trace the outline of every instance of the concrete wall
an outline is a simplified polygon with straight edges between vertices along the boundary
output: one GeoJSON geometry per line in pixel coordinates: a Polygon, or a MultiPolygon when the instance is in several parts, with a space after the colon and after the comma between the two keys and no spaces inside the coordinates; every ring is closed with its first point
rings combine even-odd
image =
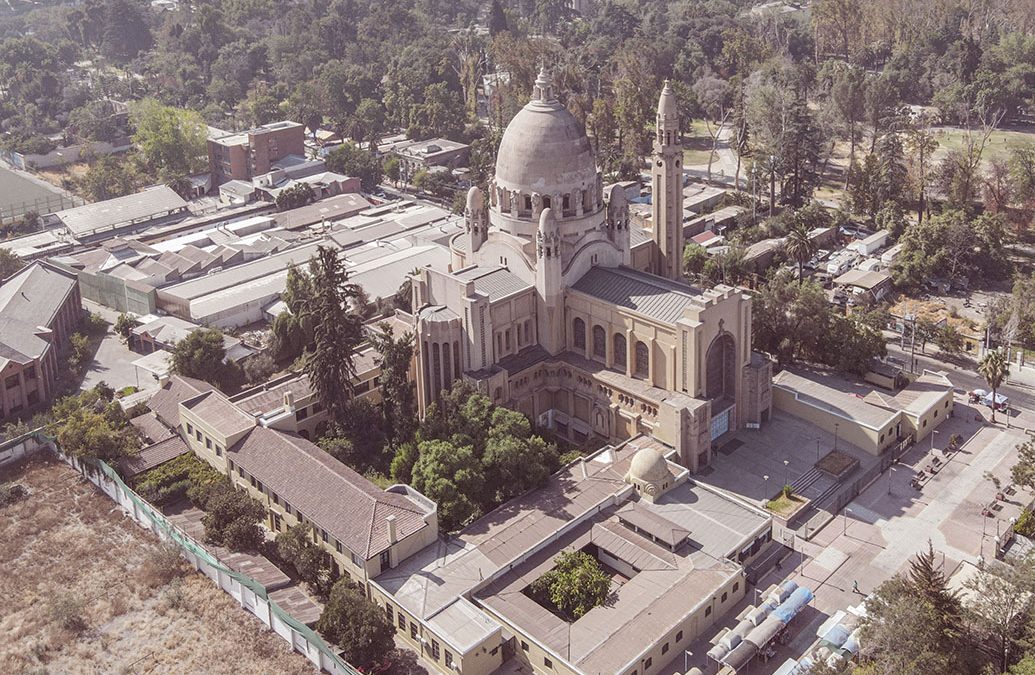
{"type": "Polygon", "coordinates": [[[851,444],[873,455],[878,455],[896,442],[898,434],[905,434],[909,432],[908,425],[902,422],[902,413],[889,413],[889,420],[879,428],[872,428],[845,416],[840,416],[797,399],[794,392],[778,385],[773,385],[773,406],[818,426],[831,434],[837,433],[840,440],[851,444]]]}

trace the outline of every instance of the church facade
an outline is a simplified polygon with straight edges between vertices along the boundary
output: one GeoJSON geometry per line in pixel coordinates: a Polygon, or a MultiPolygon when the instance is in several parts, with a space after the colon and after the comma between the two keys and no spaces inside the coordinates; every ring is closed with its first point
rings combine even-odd
{"type": "Polygon", "coordinates": [[[556,98],[548,73],[543,70],[535,83],[532,99],[514,118],[502,137],[494,177],[485,193],[475,186],[467,195],[464,231],[451,241],[451,272],[422,269],[413,279],[419,402],[422,412],[458,379],[470,380],[496,403],[520,410],[541,426],[577,442],[594,435],[615,442],[644,433],[677,450],[681,463],[694,473],[710,462],[712,450],[735,429],[767,421],[771,410],[771,365],[751,349],[751,299],[737,289],[721,285],[707,290],[691,286],[683,280],[683,174],[678,112],[675,97],[667,83],[659,98],[652,164],[652,231],[633,231],[625,193],[617,186],[604,186],[590,143],[577,121],[556,98]],[[649,239],[650,255],[633,257],[633,238],[640,242],[649,239]]]}

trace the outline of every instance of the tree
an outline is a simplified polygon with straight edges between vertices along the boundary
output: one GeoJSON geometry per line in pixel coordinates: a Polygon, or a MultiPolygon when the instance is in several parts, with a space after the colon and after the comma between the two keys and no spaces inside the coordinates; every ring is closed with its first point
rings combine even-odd
{"type": "Polygon", "coordinates": [[[942,352],[948,356],[956,356],[962,353],[965,345],[965,338],[953,324],[947,323],[940,327],[935,335],[935,343],[942,352]]]}
{"type": "Polygon", "coordinates": [[[991,391],[993,404],[992,409],[991,422],[995,424],[996,401],[997,391],[1009,374],[1009,362],[1004,351],[1000,349],[989,351],[978,364],[978,372],[985,380],[991,391]]]}
{"type": "Polygon", "coordinates": [[[822,39],[821,44],[829,43],[833,47],[837,47],[842,58],[846,61],[850,61],[850,51],[854,41],[858,39],[861,33],[860,29],[863,20],[862,3],[858,0],[819,0],[812,8],[812,19],[818,36],[817,41],[822,39]]]}
{"type": "Polygon", "coordinates": [[[705,248],[694,242],[686,243],[683,254],[683,265],[684,275],[693,280],[697,278],[703,273],[709,256],[705,248]]]}
{"type": "Polygon", "coordinates": [[[202,520],[205,530],[205,540],[211,543],[224,546],[235,551],[258,550],[264,540],[264,535],[259,523],[265,518],[265,511],[262,505],[249,497],[245,491],[235,489],[227,482],[208,496],[205,506],[207,512],[202,520]]]}
{"type": "Polygon", "coordinates": [[[84,459],[98,459],[109,463],[113,463],[124,457],[134,455],[140,446],[135,430],[124,423],[120,424],[112,419],[106,412],[99,412],[83,401],[66,417],[60,421],[57,433],[58,446],[65,452],[72,456],[84,459]]]}
{"type": "Polygon", "coordinates": [[[487,23],[490,36],[495,36],[500,33],[509,30],[507,18],[501,0],[492,0],[490,7],[489,17],[487,23]]]}
{"type": "Polygon", "coordinates": [[[910,151],[909,156],[911,165],[910,172],[916,194],[916,198],[918,222],[922,222],[926,208],[926,192],[930,171],[931,158],[938,144],[931,131],[926,117],[921,116],[916,124],[912,125],[907,131],[907,138],[906,145],[910,151]]]}
{"type": "Polygon", "coordinates": [[[113,327],[115,332],[119,334],[124,340],[128,340],[133,329],[140,325],[139,321],[125,313],[120,313],[115,322],[113,327]]]}
{"type": "Polygon", "coordinates": [[[243,372],[246,382],[250,384],[261,384],[267,381],[278,370],[278,366],[271,356],[267,352],[263,352],[248,359],[245,363],[243,368],[243,372]]]}
{"type": "Polygon", "coordinates": [[[414,386],[410,379],[410,371],[413,358],[414,338],[412,333],[407,332],[396,339],[389,323],[381,323],[378,330],[370,335],[371,344],[379,355],[378,360],[381,370],[382,413],[384,421],[384,431],[387,442],[394,446],[412,439],[416,429],[417,416],[414,386]]]}
{"type": "Polygon", "coordinates": [[[387,158],[383,163],[383,172],[385,177],[392,181],[393,185],[397,185],[401,176],[401,169],[398,157],[393,155],[387,158]]]}
{"type": "Polygon", "coordinates": [[[458,446],[446,440],[420,441],[418,458],[412,469],[412,486],[437,503],[440,526],[447,532],[453,531],[465,525],[481,514],[479,498],[486,483],[484,473],[471,445],[458,446]]]}
{"type": "Polygon", "coordinates": [[[319,440],[319,445],[331,455],[360,472],[374,471],[383,472],[387,469],[388,459],[385,455],[385,436],[381,412],[367,398],[354,398],[346,402],[339,420],[332,422],[326,435],[319,440]]]}
{"type": "Polygon", "coordinates": [[[25,266],[21,259],[9,249],[5,248],[0,248],[0,281],[6,280],[22,269],[25,266]]]}
{"type": "Polygon", "coordinates": [[[530,589],[532,596],[541,602],[545,600],[568,621],[576,621],[592,609],[605,603],[610,593],[611,578],[602,568],[595,557],[583,551],[564,551],[556,558],[554,567],[533,582],[530,589]]]}
{"type": "Polygon", "coordinates": [[[814,189],[819,183],[819,149],[823,139],[820,130],[815,124],[805,96],[798,96],[790,107],[788,120],[780,155],[784,177],[781,189],[781,201],[795,208],[803,206],[811,197],[814,189]]]}
{"type": "Polygon", "coordinates": [[[276,205],[279,211],[283,211],[298,208],[312,203],[316,197],[312,187],[309,183],[300,182],[279,192],[276,198],[276,205]]]}
{"type": "Polygon", "coordinates": [[[310,525],[298,524],[276,535],[276,543],[278,555],[293,566],[301,579],[310,585],[320,598],[327,598],[339,576],[334,566],[330,565],[325,551],[314,540],[314,534],[310,525]]]}
{"type": "Polygon", "coordinates": [[[83,193],[95,201],[102,201],[134,193],[143,180],[135,166],[135,162],[126,161],[112,155],[106,155],[90,163],[88,170],[81,176],[72,180],[79,192],[83,193]]]}
{"type": "Polygon", "coordinates": [[[330,151],[327,155],[325,161],[327,168],[331,171],[349,176],[360,178],[363,190],[367,192],[373,192],[382,179],[382,169],[380,161],[373,153],[361,149],[350,143],[346,142],[330,151]]]}
{"type": "Polygon", "coordinates": [[[105,0],[105,22],[103,36],[103,52],[109,57],[119,62],[129,61],[152,46],[152,38],[144,5],[126,0],[105,0]]]}
{"type": "Polygon", "coordinates": [[[497,406],[492,412],[491,423],[482,461],[485,467],[486,485],[495,486],[492,503],[502,503],[531,489],[541,486],[558,466],[558,455],[556,446],[546,443],[540,436],[533,436],[529,419],[517,411],[497,406]]]}
{"type": "Polygon", "coordinates": [[[309,321],[313,328],[313,347],[306,355],[305,370],[320,401],[327,409],[331,423],[342,421],[345,405],[353,396],[353,385],[356,375],[354,356],[358,347],[363,340],[362,322],[352,309],[359,295],[359,287],[349,282],[349,274],[337,250],[320,246],[309,264],[312,293],[301,300],[300,316],[309,321]]]}
{"type": "Polygon", "coordinates": [[[411,111],[409,124],[406,129],[408,138],[420,140],[432,138],[457,138],[462,132],[466,121],[463,102],[456,92],[451,90],[446,82],[433,82],[424,89],[422,102],[414,106],[411,111]]]}
{"type": "Polygon", "coordinates": [[[1035,441],[1029,441],[1018,446],[1018,457],[1017,461],[1011,469],[1011,478],[1012,482],[1022,487],[1026,487],[1030,490],[1035,490],[1035,441]]]}
{"type": "Polygon", "coordinates": [[[207,161],[207,146],[205,126],[200,115],[194,111],[164,105],[153,99],[145,99],[130,104],[130,121],[134,128],[133,141],[139,150],[142,161],[152,172],[166,180],[190,174],[202,169],[207,161]]]}
{"type": "Polygon", "coordinates": [[[217,329],[200,328],[194,331],[174,345],[172,352],[172,371],[185,376],[203,380],[212,384],[222,385],[228,371],[225,363],[226,355],[223,332],[217,329]]]}
{"type": "Polygon", "coordinates": [[[71,348],[68,358],[68,364],[70,369],[74,372],[78,373],[85,367],[90,356],[91,347],[89,338],[81,333],[75,332],[70,336],[69,340],[71,348]]]}
{"type": "Polygon", "coordinates": [[[398,483],[409,484],[412,482],[412,473],[413,467],[419,457],[419,450],[416,442],[409,441],[398,447],[394,454],[390,467],[390,475],[393,481],[398,483]]]}
{"type": "Polygon", "coordinates": [[[367,599],[362,591],[347,578],[342,578],[335,583],[316,627],[323,637],[343,650],[346,660],[354,666],[365,669],[373,667],[382,662],[387,654],[393,652],[395,630],[380,607],[367,599]]]}
{"type": "Polygon", "coordinates": [[[808,228],[803,224],[799,223],[794,226],[787,235],[785,243],[785,249],[788,256],[795,261],[798,267],[798,274],[799,284],[804,282],[804,265],[815,255],[817,248],[810,235],[808,228]]]}
{"type": "Polygon", "coordinates": [[[1005,672],[1023,648],[1022,644],[1025,628],[1031,618],[1031,593],[1035,584],[1035,561],[1029,556],[1018,560],[1011,565],[989,565],[976,575],[965,582],[965,587],[973,592],[966,608],[969,627],[978,646],[994,663],[998,672],[1005,672]]]}
{"type": "Polygon", "coordinates": [[[711,181],[711,169],[721,135],[733,111],[731,96],[731,90],[728,82],[712,75],[706,75],[695,81],[692,88],[695,96],[704,114],[706,127],[711,140],[711,151],[707,165],[707,180],[711,181]]]}

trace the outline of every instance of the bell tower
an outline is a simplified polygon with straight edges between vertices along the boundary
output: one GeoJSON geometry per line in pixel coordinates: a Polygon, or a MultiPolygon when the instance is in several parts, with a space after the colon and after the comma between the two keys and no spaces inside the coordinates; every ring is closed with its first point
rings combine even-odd
{"type": "Polygon", "coordinates": [[[656,122],[656,134],[652,159],[652,216],[654,248],[653,272],[659,276],[677,280],[682,279],[682,261],[684,244],[683,225],[683,196],[682,151],[676,97],[666,79],[659,101],[656,122]]]}

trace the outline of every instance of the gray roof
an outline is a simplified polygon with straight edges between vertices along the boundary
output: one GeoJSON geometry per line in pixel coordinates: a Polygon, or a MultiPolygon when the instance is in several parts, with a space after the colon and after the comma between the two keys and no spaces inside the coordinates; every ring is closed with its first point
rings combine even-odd
{"type": "Polygon", "coordinates": [[[55,214],[64,226],[75,235],[82,235],[143,221],[186,209],[187,203],[174,191],[164,184],[146,189],[137,193],[60,211],[55,214]]]}
{"type": "Polygon", "coordinates": [[[681,317],[688,307],[703,307],[701,293],[698,289],[624,267],[616,268],[593,267],[573,285],[572,289],[663,322],[671,324],[681,317]]]}
{"type": "Polygon", "coordinates": [[[50,342],[39,335],[41,328],[49,327],[54,317],[78,282],[76,276],[46,262],[36,261],[0,283],[0,370],[5,366],[5,361],[9,360],[24,364],[42,356],[49,347],[50,342]]]}
{"type": "Polygon", "coordinates": [[[504,267],[472,267],[456,272],[454,276],[465,281],[474,281],[476,290],[486,294],[492,302],[515,293],[532,288],[532,285],[522,280],[504,267]]]}

